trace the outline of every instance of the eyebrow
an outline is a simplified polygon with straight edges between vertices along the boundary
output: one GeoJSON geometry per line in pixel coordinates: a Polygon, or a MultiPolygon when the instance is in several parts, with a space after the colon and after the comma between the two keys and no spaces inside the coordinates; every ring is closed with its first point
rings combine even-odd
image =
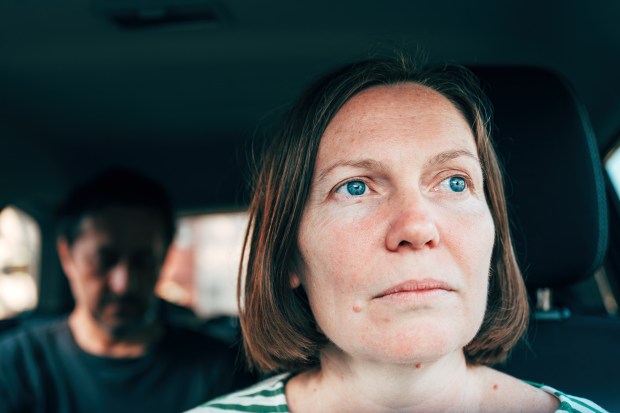
{"type": "Polygon", "coordinates": [[[480,159],[470,151],[461,149],[456,150],[450,150],[442,152],[434,156],[423,165],[427,167],[439,165],[444,164],[454,159],[461,157],[467,157],[472,159],[481,165],[480,159]]]}
{"type": "Polygon", "coordinates": [[[317,176],[317,182],[321,182],[332,171],[337,168],[342,167],[351,167],[363,169],[368,169],[372,170],[385,171],[388,169],[384,164],[378,161],[371,159],[362,159],[358,160],[344,160],[336,162],[320,171],[320,172],[317,176]]]}
{"type": "MultiPolygon", "coordinates": [[[[389,168],[381,162],[367,158],[369,159],[349,160],[344,160],[336,162],[320,171],[317,176],[317,182],[321,182],[332,171],[340,167],[349,167],[381,171],[385,171],[389,168]]],[[[435,155],[425,163],[424,168],[444,164],[454,159],[465,156],[475,161],[481,166],[480,159],[468,150],[458,149],[460,150],[448,150],[435,155]]]]}

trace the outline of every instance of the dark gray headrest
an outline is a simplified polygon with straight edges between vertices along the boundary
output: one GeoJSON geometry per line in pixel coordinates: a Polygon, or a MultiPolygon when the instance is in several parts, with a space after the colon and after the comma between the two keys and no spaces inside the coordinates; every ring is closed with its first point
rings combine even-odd
{"type": "Polygon", "coordinates": [[[493,132],[494,144],[505,172],[506,189],[511,226],[519,263],[523,271],[527,285],[531,288],[564,286],[592,275],[602,263],[607,244],[607,216],[604,183],[597,147],[588,116],[564,81],[548,71],[526,68],[474,68],[493,105],[495,128],[493,132]]]}

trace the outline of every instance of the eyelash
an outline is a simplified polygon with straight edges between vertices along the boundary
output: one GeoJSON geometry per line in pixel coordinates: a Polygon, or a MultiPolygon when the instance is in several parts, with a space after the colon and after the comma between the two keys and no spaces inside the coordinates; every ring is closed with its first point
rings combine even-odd
{"type": "MultiPolygon", "coordinates": [[[[472,192],[474,189],[473,181],[469,176],[462,174],[453,174],[455,175],[451,175],[447,176],[440,181],[437,185],[433,187],[432,191],[435,192],[439,191],[439,188],[441,184],[451,179],[455,178],[459,178],[463,180],[464,180],[466,186],[465,187],[462,192],[472,192]]],[[[461,192],[453,191],[453,193],[459,193],[461,192]]]]}
{"type": "MultiPolygon", "coordinates": [[[[347,180],[337,185],[333,191],[334,194],[341,193],[345,196],[352,198],[356,198],[366,194],[367,196],[366,192],[371,190],[368,183],[368,179],[360,177],[356,177],[347,180]],[[354,182],[362,182],[365,186],[365,190],[363,194],[357,195],[346,193],[346,186],[354,182]]],[[[474,192],[474,187],[473,180],[468,176],[464,174],[452,174],[441,179],[438,184],[434,186],[431,190],[433,192],[438,192],[441,184],[446,181],[453,178],[459,178],[464,180],[466,186],[462,192],[474,192]]],[[[452,192],[457,194],[461,192],[454,191],[452,192]]]]}
{"type": "Polygon", "coordinates": [[[356,195],[345,193],[342,194],[348,197],[355,198],[360,196],[366,194],[366,192],[370,190],[370,186],[368,184],[368,180],[364,178],[359,177],[357,178],[353,178],[349,179],[342,183],[336,186],[334,190],[333,191],[334,194],[341,193],[339,192],[342,188],[344,192],[345,190],[346,192],[346,186],[350,184],[350,183],[359,182],[363,183],[365,185],[365,189],[364,194],[356,195]]]}

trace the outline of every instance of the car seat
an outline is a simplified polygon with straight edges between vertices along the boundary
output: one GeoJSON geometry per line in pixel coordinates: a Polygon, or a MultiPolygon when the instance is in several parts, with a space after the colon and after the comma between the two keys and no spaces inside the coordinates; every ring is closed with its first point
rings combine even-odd
{"type": "Polygon", "coordinates": [[[492,103],[494,111],[494,145],[504,169],[509,215],[516,252],[532,302],[532,318],[524,340],[513,351],[507,363],[496,367],[521,379],[547,384],[566,393],[588,398],[611,411],[620,411],[620,320],[604,314],[586,314],[578,303],[565,293],[571,285],[588,280],[602,266],[607,246],[608,229],[604,178],[596,143],[587,114],[563,79],[547,70],[530,68],[475,68],[475,72],[492,103]]]}

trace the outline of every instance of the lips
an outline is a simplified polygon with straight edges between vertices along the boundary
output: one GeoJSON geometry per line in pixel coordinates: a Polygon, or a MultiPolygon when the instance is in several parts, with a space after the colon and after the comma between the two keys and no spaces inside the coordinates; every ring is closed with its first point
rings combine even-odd
{"type": "Polygon", "coordinates": [[[443,281],[432,279],[423,279],[421,280],[409,280],[389,288],[373,297],[374,298],[381,298],[391,296],[398,294],[411,293],[425,293],[446,291],[447,292],[455,291],[455,288],[448,283],[443,281]]]}

